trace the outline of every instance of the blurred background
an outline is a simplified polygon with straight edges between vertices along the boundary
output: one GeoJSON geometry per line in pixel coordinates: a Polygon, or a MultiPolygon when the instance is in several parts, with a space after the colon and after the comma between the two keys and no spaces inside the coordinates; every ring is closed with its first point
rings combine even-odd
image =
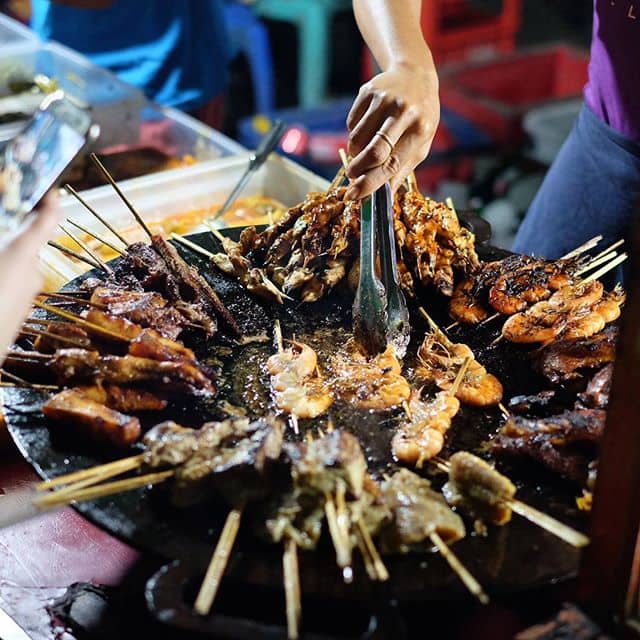
{"type": "MultiPolygon", "coordinates": [[[[495,244],[508,248],[518,225],[577,114],[586,77],[591,26],[592,2],[571,0],[423,0],[422,29],[437,62],[441,78],[441,124],[430,156],[416,172],[421,190],[440,199],[451,196],[458,207],[475,209],[493,224],[495,244]]],[[[360,85],[376,73],[376,66],[361,40],[348,0],[258,0],[224,3],[224,19],[233,54],[220,129],[243,146],[255,148],[276,117],[289,125],[279,151],[324,177],[331,178],[339,165],[338,149],[346,146],[345,116],[360,85]]],[[[0,3],[3,11],[28,25],[31,11],[30,0],[10,0],[0,3]]]]}

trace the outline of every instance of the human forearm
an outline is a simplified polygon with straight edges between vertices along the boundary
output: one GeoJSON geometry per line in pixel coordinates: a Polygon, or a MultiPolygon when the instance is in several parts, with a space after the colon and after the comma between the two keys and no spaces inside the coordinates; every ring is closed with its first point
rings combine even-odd
{"type": "Polygon", "coordinates": [[[361,87],[347,118],[349,133],[349,152],[353,159],[346,170],[352,182],[347,198],[357,199],[367,196],[388,181],[395,190],[404,179],[428,154],[439,120],[438,78],[430,51],[423,37],[420,22],[421,0],[353,0],[354,10],[363,36],[383,71],[361,87]]]}
{"type": "Polygon", "coordinates": [[[365,41],[382,70],[385,71],[396,65],[421,66],[425,68],[433,68],[433,58],[423,37],[420,24],[421,0],[353,0],[353,7],[359,29],[365,41]]]}

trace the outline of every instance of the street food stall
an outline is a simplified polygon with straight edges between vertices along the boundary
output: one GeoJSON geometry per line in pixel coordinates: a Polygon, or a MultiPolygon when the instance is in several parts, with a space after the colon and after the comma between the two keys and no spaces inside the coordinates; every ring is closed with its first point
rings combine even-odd
{"type": "MultiPolygon", "coordinates": [[[[67,175],[60,196],[62,230],[40,254],[47,281],[0,369],[2,407],[10,444],[0,451],[0,606],[36,637],[43,637],[43,612],[56,633],[132,637],[151,630],[157,637],[288,638],[411,638],[430,631],[438,637],[556,637],[522,629],[542,620],[567,600],[582,606],[608,632],[616,622],[631,632],[638,599],[634,558],[639,520],[638,446],[632,428],[637,415],[637,247],[595,237],[555,261],[518,254],[493,247],[490,226],[475,213],[423,195],[411,175],[393,195],[388,187],[361,201],[345,199],[348,179],[342,166],[330,183],[280,156],[248,152],[226,137],[180,113],[157,106],[79,56],[58,45],[27,41],[7,54],[0,46],[0,85],[23,107],[55,85],[91,106],[105,136],[67,175]],[[631,277],[626,289],[611,279],[631,254],[631,277]],[[247,174],[241,195],[219,216],[221,206],[247,174]]],[[[14,108],[7,127],[30,115],[14,108]]],[[[569,609],[585,628],[597,628],[575,609],[569,609]]]]}

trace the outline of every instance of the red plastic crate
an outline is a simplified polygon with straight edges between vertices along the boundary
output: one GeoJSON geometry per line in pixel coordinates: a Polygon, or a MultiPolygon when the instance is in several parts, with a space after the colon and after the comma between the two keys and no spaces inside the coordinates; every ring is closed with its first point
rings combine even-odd
{"type": "Polygon", "coordinates": [[[474,50],[490,48],[503,53],[511,52],[515,46],[515,38],[520,24],[521,8],[521,0],[502,0],[500,11],[492,12],[475,8],[469,0],[423,0],[422,6],[421,25],[424,36],[429,45],[438,64],[445,62],[467,58],[474,50]]]}
{"type": "Polygon", "coordinates": [[[548,47],[524,51],[485,62],[460,65],[441,72],[440,93],[442,104],[468,119],[498,142],[507,144],[522,135],[521,123],[523,115],[532,108],[555,101],[579,96],[587,80],[588,56],[584,51],[562,45],[553,45],[548,47]]]}

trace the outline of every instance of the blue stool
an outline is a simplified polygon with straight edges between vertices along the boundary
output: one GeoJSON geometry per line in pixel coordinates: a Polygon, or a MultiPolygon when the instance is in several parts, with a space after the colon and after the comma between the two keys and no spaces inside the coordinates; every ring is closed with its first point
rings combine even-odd
{"type": "Polygon", "coordinates": [[[268,32],[266,27],[250,7],[231,0],[225,3],[225,20],[234,56],[240,53],[244,54],[248,60],[251,72],[255,104],[258,113],[271,114],[275,108],[275,86],[272,56],[268,32]]]}
{"type": "Polygon", "coordinates": [[[330,31],[332,18],[337,12],[351,9],[351,0],[256,0],[254,6],[258,14],[270,19],[293,23],[298,30],[299,58],[298,62],[299,76],[299,102],[301,106],[308,107],[318,106],[326,97],[331,55],[330,31]]]}

